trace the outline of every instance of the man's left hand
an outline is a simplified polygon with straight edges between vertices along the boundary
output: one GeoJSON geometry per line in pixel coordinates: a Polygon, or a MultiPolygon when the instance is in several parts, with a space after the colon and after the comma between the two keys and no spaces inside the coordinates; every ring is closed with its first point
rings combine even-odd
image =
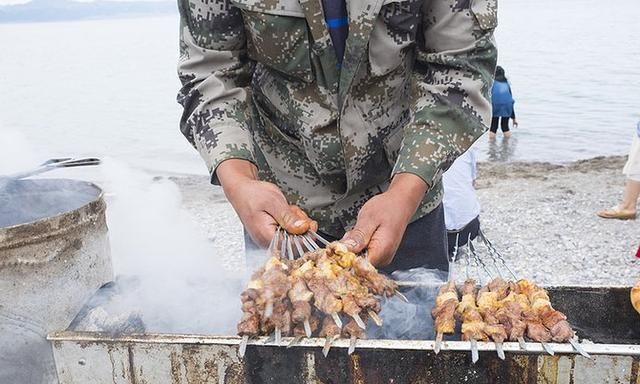
{"type": "Polygon", "coordinates": [[[359,253],[366,248],[368,252],[368,259],[376,267],[390,265],[403,237],[406,228],[428,188],[427,184],[418,176],[407,173],[400,173],[394,177],[387,191],[375,196],[365,203],[359,212],[355,227],[346,233],[341,240],[352,252],[359,253]]]}

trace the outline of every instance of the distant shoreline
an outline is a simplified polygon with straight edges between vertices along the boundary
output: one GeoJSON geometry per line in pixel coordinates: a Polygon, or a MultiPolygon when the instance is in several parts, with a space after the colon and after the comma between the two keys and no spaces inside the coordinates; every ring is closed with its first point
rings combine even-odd
{"type": "Polygon", "coordinates": [[[4,6],[0,6],[0,24],[42,23],[53,22],[87,21],[96,20],[139,18],[178,14],[175,2],[165,1],[107,1],[101,0],[85,3],[63,0],[38,0],[23,4],[4,6]]]}

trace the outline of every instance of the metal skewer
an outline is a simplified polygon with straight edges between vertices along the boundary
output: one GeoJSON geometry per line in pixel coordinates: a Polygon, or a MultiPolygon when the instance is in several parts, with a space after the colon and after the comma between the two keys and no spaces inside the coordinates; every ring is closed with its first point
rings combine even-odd
{"type": "Polygon", "coordinates": [[[356,313],[354,314],[351,315],[351,316],[359,327],[364,330],[366,330],[366,325],[360,316],[356,313]]]}
{"type": "Polygon", "coordinates": [[[277,346],[281,346],[282,336],[280,327],[276,327],[274,333],[275,342],[277,346]]]}
{"type": "Polygon", "coordinates": [[[298,257],[302,257],[302,256],[304,253],[302,246],[299,244],[298,240],[299,236],[295,235],[297,236],[293,236],[293,242],[298,252],[298,257]]]}
{"type": "MultiPolygon", "coordinates": [[[[280,245],[280,253],[282,254],[279,256],[283,258],[286,257],[286,253],[287,247],[286,248],[287,238],[287,234],[286,230],[282,229],[282,239],[280,245]]],[[[279,233],[278,236],[279,237],[280,237],[279,233]]]]}
{"type": "Polygon", "coordinates": [[[398,291],[396,291],[395,294],[396,295],[403,301],[406,303],[409,303],[409,301],[407,297],[405,295],[398,291]]]}
{"type": "Polygon", "coordinates": [[[348,350],[348,355],[352,355],[355,350],[357,341],[357,337],[355,336],[351,336],[350,338],[350,342],[348,350]]]}
{"type": "Polygon", "coordinates": [[[322,353],[326,358],[330,350],[332,343],[339,338],[339,335],[335,335],[333,336],[327,336],[326,339],[325,344],[323,348],[322,353]]]}
{"type": "Polygon", "coordinates": [[[306,336],[309,337],[313,336],[312,335],[311,327],[308,319],[305,319],[303,323],[304,328],[306,336]]]}
{"type": "Polygon", "coordinates": [[[506,357],[504,352],[503,343],[501,342],[494,342],[496,348],[496,352],[498,356],[501,360],[505,360],[506,357]]]}
{"type": "Polygon", "coordinates": [[[287,349],[292,347],[298,344],[303,338],[303,336],[295,336],[289,343],[286,347],[287,349]]]}
{"type": "Polygon", "coordinates": [[[442,332],[438,332],[435,339],[434,350],[435,355],[439,354],[440,350],[441,350],[441,346],[443,339],[443,334],[442,332]]]}
{"type": "Polygon", "coordinates": [[[276,231],[273,237],[272,238],[268,248],[268,252],[269,256],[272,256],[274,253],[275,248],[276,250],[277,240],[279,237],[280,227],[277,227],[276,231]]]}
{"type": "Polygon", "coordinates": [[[481,228],[478,233],[478,236],[484,244],[487,249],[489,254],[493,257],[498,259],[503,267],[506,269],[514,280],[517,280],[517,277],[508,266],[506,262],[502,256],[488,239],[484,234],[481,228]]]}
{"type": "Polygon", "coordinates": [[[331,316],[335,323],[338,327],[338,328],[342,328],[343,326],[343,324],[338,314],[336,313],[332,313],[331,316]]]}
{"type": "Polygon", "coordinates": [[[545,342],[541,342],[541,344],[543,348],[549,355],[553,356],[555,353],[549,344],[545,342]]]}
{"type": "Polygon", "coordinates": [[[240,357],[244,357],[246,351],[247,343],[248,345],[249,336],[247,335],[243,335],[240,343],[238,352],[240,357]]]}
{"type": "Polygon", "coordinates": [[[292,240],[289,238],[293,237],[289,235],[288,234],[285,230],[285,240],[287,244],[287,257],[289,260],[293,260],[294,258],[294,254],[292,246],[292,240]]]}
{"type": "Polygon", "coordinates": [[[329,241],[325,239],[321,236],[315,232],[313,231],[309,231],[310,234],[316,239],[326,246],[329,245],[329,241]]]}
{"type": "Polygon", "coordinates": [[[479,355],[477,341],[474,339],[470,339],[470,345],[472,356],[472,362],[475,364],[479,359],[479,355]]]}
{"type": "Polygon", "coordinates": [[[369,308],[368,313],[369,315],[374,322],[378,327],[381,327],[383,325],[383,321],[376,312],[370,309],[369,308]]]}
{"type": "Polygon", "coordinates": [[[572,338],[572,339],[569,340],[569,342],[576,351],[581,355],[587,358],[591,358],[590,354],[589,354],[580,346],[576,340],[572,338]]]}
{"type": "Polygon", "coordinates": [[[525,351],[527,350],[526,345],[526,343],[523,337],[521,336],[517,338],[518,343],[521,350],[525,351]]]}
{"type": "Polygon", "coordinates": [[[264,317],[267,318],[271,317],[271,316],[273,313],[273,303],[272,301],[268,301],[266,304],[264,312],[264,317]]]}
{"type": "Polygon", "coordinates": [[[301,237],[303,242],[307,247],[307,248],[311,251],[319,249],[319,248],[315,242],[310,240],[309,236],[306,234],[301,237]]]}

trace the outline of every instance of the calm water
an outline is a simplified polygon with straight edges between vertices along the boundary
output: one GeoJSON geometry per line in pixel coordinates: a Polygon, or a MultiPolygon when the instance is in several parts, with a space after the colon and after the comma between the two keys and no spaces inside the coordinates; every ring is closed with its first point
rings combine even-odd
{"type": "MultiPolygon", "coordinates": [[[[0,25],[0,125],[21,132],[37,152],[45,157],[73,154],[110,155],[144,168],[177,172],[205,172],[200,160],[178,131],[177,125],[180,109],[174,99],[179,85],[174,71],[177,54],[177,16],[153,18],[52,23],[0,25]]],[[[523,0],[502,0],[500,6],[500,25],[496,34],[500,49],[500,64],[505,67],[517,100],[516,109],[520,126],[509,144],[500,141],[491,147],[483,137],[479,143],[483,157],[495,160],[539,160],[562,161],[604,154],[625,154],[640,114],[640,2],[636,0],[617,0],[610,2],[595,0],[542,0],[534,2],[523,0]]]]}

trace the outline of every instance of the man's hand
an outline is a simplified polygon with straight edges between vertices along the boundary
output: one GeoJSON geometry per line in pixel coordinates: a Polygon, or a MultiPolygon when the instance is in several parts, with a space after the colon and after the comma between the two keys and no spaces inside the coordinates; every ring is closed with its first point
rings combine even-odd
{"type": "Polygon", "coordinates": [[[352,251],[358,253],[367,248],[369,261],[375,266],[385,266],[390,264],[399,246],[407,226],[428,188],[427,184],[418,176],[407,173],[401,173],[394,177],[387,191],[372,198],[364,204],[359,213],[355,227],[344,235],[341,241],[352,251]]]}
{"type": "Polygon", "coordinates": [[[257,168],[249,161],[237,159],[231,159],[223,162],[216,168],[216,173],[226,196],[235,210],[248,233],[257,245],[267,248],[274,234],[278,224],[292,234],[302,234],[309,230],[317,231],[317,222],[312,220],[297,206],[289,205],[286,199],[278,187],[274,184],[257,180],[257,168]]]}
{"type": "Polygon", "coordinates": [[[517,128],[518,127],[518,123],[516,119],[513,119],[513,124],[514,128],[517,128]]]}

